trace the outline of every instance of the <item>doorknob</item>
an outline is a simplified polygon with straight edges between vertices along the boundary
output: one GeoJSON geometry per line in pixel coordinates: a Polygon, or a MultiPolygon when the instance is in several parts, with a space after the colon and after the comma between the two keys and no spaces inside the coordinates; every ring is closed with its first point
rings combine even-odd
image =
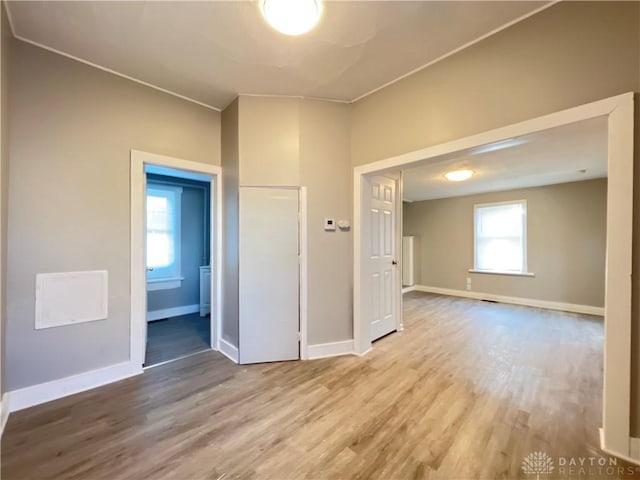
{"type": "Polygon", "coordinates": [[[397,265],[397,262],[394,260],[392,260],[392,265],[397,265]]]}
{"type": "Polygon", "coordinates": [[[153,267],[148,267],[145,269],[149,272],[153,271],[153,267]]]}

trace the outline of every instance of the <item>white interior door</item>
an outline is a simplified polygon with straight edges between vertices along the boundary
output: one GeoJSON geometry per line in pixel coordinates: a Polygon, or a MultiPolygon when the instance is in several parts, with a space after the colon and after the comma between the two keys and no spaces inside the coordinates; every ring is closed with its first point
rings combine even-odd
{"type": "Polygon", "coordinates": [[[299,189],[288,188],[240,187],[239,201],[239,362],[243,364],[299,359],[299,189]]]}
{"type": "Polygon", "coordinates": [[[394,180],[381,176],[374,176],[370,178],[369,199],[369,246],[366,260],[371,296],[368,311],[371,327],[371,340],[373,341],[397,329],[396,321],[395,296],[397,267],[395,238],[396,206],[396,184],[394,180]]]}

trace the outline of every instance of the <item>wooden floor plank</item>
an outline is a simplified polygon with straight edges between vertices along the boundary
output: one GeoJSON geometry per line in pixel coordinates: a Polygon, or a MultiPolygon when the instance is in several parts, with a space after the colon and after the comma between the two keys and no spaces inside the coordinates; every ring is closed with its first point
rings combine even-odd
{"type": "MultiPolygon", "coordinates": [[[[245,366],[234,365],[217,352],[207,352],[154,368],[137,377],[10,415],[2,443],[2,479],[179,479],[222,478],[297,479],[532,478],[521,471],[522,458],[533,451],[545,451],[554,458],[604,456],[597,445],[601,411],[603,329],[602,318],[420,293],[405,294],[405,330],[378,341],[369,355],[245,366]]],[[[621,478],[639,478],[640,470],[634,470],[621,478]]],[[[557,470],[550,478],[571,478],[557,470]]],[[[620,478],[615,474],[590,476],[594,478],[620,478]]]]}

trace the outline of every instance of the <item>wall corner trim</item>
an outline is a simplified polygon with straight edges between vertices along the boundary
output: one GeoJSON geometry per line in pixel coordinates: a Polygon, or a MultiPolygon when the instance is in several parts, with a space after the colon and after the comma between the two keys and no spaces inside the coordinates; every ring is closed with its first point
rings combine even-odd
{"type": "Polygon", "coordinates": [[[235,363],[239,363],[239,353],[238,348],[234,346],[226,340],[220,336],[219,341],[219,351],[235,363]]]}
{"type": "Polygon", "coordinates": [[[486,300],[516,305],[555,310],[591,315],[604,316],[604,308],[594,306],[573,304],[560,302],[515,297],[472,291],[467,291],[420,285],[415,285],[415,291],[445,295],[481,300],[486,300]]]}
{"type": "Polygon", "coordinates": [[[8,392],[4,392],[0,400],[0,438],[1,438],[5,428],[10,413],[9,396],[8,392]]]}
{"type": "Polygon", "coordinates": [[[345,355],[353,355],[355,352],[353,339],[349,340],[311,345],[308,345],[308,359],[310,360],[331,357],[345,355]]]}
{"type": "Polygon", "coordinates": [[[131,362],[131,361],[121,363],[56,380],[19,389],[8,392],[9,398],[9,411],[13,412],[92,389],[143,373],[142,367],[131,362]]]}

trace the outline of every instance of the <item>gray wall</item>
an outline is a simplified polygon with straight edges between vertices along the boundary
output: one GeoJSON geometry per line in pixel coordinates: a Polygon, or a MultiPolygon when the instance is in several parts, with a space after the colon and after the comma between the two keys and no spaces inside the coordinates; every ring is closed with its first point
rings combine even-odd
{"type": "MultiPolygon", "coordinates": [[[[203,263],[205,254],[204,243],[205,224],[204,219],[204,205],[205,193],[204,189],[191,187],[178,183],[183,188],[181,203],[181,273],[184,278],[179,288],[151,291],[147,292],[147,308],[148,312],[170,308],[199,304],[200,288],[199,268],[203,263]]],[[[148,182],[157,177],[148,176],[148,182]]]]}
{"type": "Polygon", "coordinates": [[[222,113],[222,156],[223,178],[223,276],[222,283],[223,305],[222,328],[221,337],[232,345],[237,347],[239,334],[239,259],[238,255],[239,237],[239,195],[238,191],[239,173],[239,102],[236,98],[222,113]]]}
{"type": "Polygon", "coordinates": [[[411,203],[404,203],[404,235],[415,235],[420,251],[416,283],[427,286],[461,290],[466,290],[466,278],[471,277],[473,291],[532,299],[604,307],[604,295],[606,234],[606,179],[587,181],[411,203]],[[535,277],[525,277],[470,273],[474,260],[474,204],[527,200],[527,253],[528,269],[535,277]]]}
{"type": "Polygon", "coordinates": [[[350,127],[349,107],[340,104],[316,101],[302,101],[300,105],[300,170],[301,184],[307,186],[308,206],[307,218],[308,228],[308,344],[316,344],[353,339],[352,298],[352,231],[325,232],[323,228],[324,217],[332,217],[337,221],[343,219],[352,221],[352,172],[349,165],[350,127]]]}
{"type": "Polygon", "coordinates": [[[352,129],[352,161],[355,166],[430,146],[619,94],[640,89],[640,2],[586,2],[561,2],[470,47],[365,98],[354,105],[352,129]]]}
{"type": "MultiPolygon", "coordinates": [[[[630,91],[640,92],[640,2],[559,2],[553,6],[430,67],[406,78],[356,103],[352,113],[352,163],[359,165],[437,144],[630,91]]],[[[632,377],[633,434],[640,436],[640,295],[635,294],[633,304],[633,361],[636,369],[632,377]]],[[[635,177],[635,198],[633,291],[637,293],[640,279],[640,174],[637,170],[635,177]]],[[[635,153],[636,163],[640,165],[640,111],[636,96],[636,118],[635,153]]]]}
{"type": "Polygon", "coordinates": [[[130,254],[130,148],[211,164],[220,164],[220,113],[210,110],[16,40],[12,44],[10,71],[12,87],[11,102],[8,265],[7,344],[6,380],[8,390],[20,388],[127,361],[129,356],[130,254]],[[34,301],[35,275],[40,272],[80,271],[104,269],[109,271],[109,319],[34,331],[34,301]]]}
{"type": "Polygon", "coordinates": [[[0,2],[0,62],[1,66],[0,79],[0,203],[0,339],[0,395],[6,391],[5,385],[6,321],[6,281],[7,247],[8,202],[9,182],[9,55],[12,38],[5,8],[5,2],[0,2]]]}
{"type": "Polygon", "coordinates": [[[351,232],[324,232],[323,221],[325,217],[351,220],[351,171],[349,159],[350,137],[350,107],[342,104],[293,98],[241,96],[223,112],[223,173],[225,181],[226,244],[225,263],[225,309],[222,334],[236,347],[238,337],[237,286],[238,279],[237,232],[238,211],[237,206],[238,186],[307,186],[308,261],[308,343],[315,344],[352,339],[352,241],[351,232]]]}
{"type": "Polygon", "coordinates": [[[240,96],[238,100],[239,105],[239,186],[291,186],[300,185],[300,100],[296,98],[240,96]]]}
{"type": "Polygon", "coordinates": [[[316,344],[352,339],[352,237],[350,231],[324,232],[323,221],[325,217],[351,220],[351,171],[349,159],[350,139],[350,107],[342,104],[291,98],[241,96],[239,100],[240,185],[298,185],[307,187],[308,273],[308,344],[316,344]]]}

